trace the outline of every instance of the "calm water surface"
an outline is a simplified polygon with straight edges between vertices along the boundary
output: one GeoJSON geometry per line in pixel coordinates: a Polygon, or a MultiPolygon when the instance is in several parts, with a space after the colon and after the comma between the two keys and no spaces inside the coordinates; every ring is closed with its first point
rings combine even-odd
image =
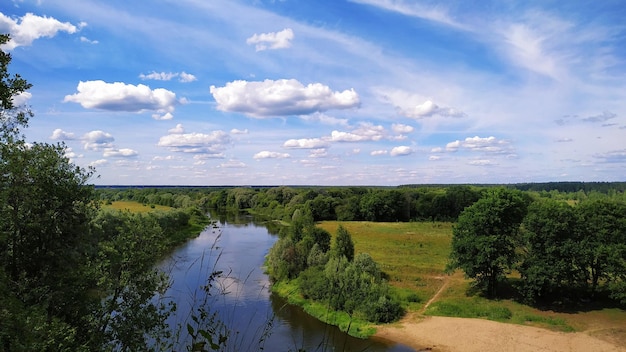
{"type": "Polygon", "coordinates": [[[198,237],[178,248],[173,255],[162,263],[161,267],[170,273],[172,285],[166,296],[177,303],[177,310],[168,323],[181,333],[179,349],[183,349],[188,336],[186,325],[192,315],[200,317],[199,308],[204,307],[211,311],[205,320],[209,320],[213,312],[231,331],[228,341],[228,350],[239,351],[296,351],[302,348],[308,351],[414,351],[408,347],[370,339],[366,340],[354,338],[329,325],[309,316],[298,307],[290,305],[281,298],[270,293],[268,277],[263,272],[262,266],[267,253],[278,237],[270,233],[264,223],[255,221],[252,216],[233,215],[216,219],[216,226],[208,228],[198,237]],[[221,277],[212,282],[209,296],[202,287],[207,285],[207,279],[214,271],[222,271],[221,277]]]}

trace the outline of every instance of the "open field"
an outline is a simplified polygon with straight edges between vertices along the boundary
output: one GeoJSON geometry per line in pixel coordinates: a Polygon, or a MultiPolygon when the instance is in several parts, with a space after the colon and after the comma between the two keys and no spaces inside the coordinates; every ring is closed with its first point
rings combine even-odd
{"type": "MultiPolygon", "coordinates": [[[[490,300],[469,293],[470,281],[465,279],[460,271],[448,276],[444,271],[450,249],[452,223],[426,222],[400,223],[345,222],[328,221],[318,225],[334,235],[340,223],[352,234],[356,252],[367,252],[374,258],[389,277],[390,284],[396,288],[400,297],[407,297],[412,293],[419,297],[419,302],[407,303],[408,313],[406,318],[397,326],[400,330],[402,325],[414,326],[418,329],[426,329],[426,326],[419,327],[422,321],[429,322],[427,316],[442,316],[466,318],[478,318],[520,325],[549,329],[546,333],[571,334],[572,338],[580,333],[588,337],[592,336],[618,346],[626,346],[626,311],[616,308],[601,308],[569,313],[537,309],[517,302],[512,299],[490,300]]],[[[390,332],[386,326],[383,331],[390,332]]]]}
{"type": "Polygon", "coordinates": [[[105,204],[101,205],[105,208],[108,208],[118,210],[127,210],[131,212],[140,212],[138,213],[148,212],[156,210],[170,210],[174,208],[160,205],[148,205],[133,201],[115,201],[110,204],[105,204]]]}

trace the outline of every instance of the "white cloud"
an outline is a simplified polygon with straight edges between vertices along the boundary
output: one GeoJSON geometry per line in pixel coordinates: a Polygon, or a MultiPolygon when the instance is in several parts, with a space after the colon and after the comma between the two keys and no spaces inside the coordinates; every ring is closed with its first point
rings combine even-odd
{"type": "Polygon", "coordinates": [[[319,122],[325,125],[333,125],[348,126],[348,119],[343,119],[332,117],[320,112],[316,112],[312,114],[300,116],[303,120],[308,121],[315,122],[319,122]]]}
{"type": "Polygon", "coordinates": [[[463,117],[466,115],[461,111],[447,107],[440,107],[429,99],[423,103],[408,109],[401,109],[401,113],[407,117],[418,119],[429,117],[437,115],[444,117],[463,117]]]}
{"type": "Polygon", "coordinates": [[[97,40],[91,40],[84,36],[81,36],[80,39],[81,42],[91,44],[97,44],[100,42],[97,40]]]}
{"type": "Polygon", "coordinates": [[[436,161],[441,159],[441,157],[439,156],[429,156],[429,160],[432,161],[436,161]]]}
{"type": "Polygon", "coordinates": [[[374,6],[393,12],[397,12],[406,16],[418,18],[435,22],[459,29],[463,29],[466,27],[452,18],[446,9],[440,5],[434,6],[429,6],[412,1],[396,0],[348,0],[352,2],[374,6]]]}
{"type": "Polygon", "coordinates": [[[66,132],[61,129],[55,129],[52,133],[52,134],[49,138],[53,140],[71,140],[75,139],[75,137],[74,133],[68,132],[66,132]]]}
{"type": "Polygon", "coordinates": [[[360,103],[359,96],[353,89],[340,92],[333,92],[329,87],[319,83],[305,85],[294,79],[282,79],[280,80],[250,81],[238,80],[228,83],[223,87],[210,86],[210,91],[217,103],[217,108],[222,111],[243,113],[249,116],[258,118],[279,116],[304,115],[331,109],[345,109],[358,107],[360,103]]]}
{"type": "Polygon", "coordinates": [[[222,168],[246,168],[247,166],[246,164],[240,161],[232,159],[225,163],[221,163],[220,166],[222,168]]]}
{"type": "Polygon", "coordinates": [[[185,132],[182,124],[177,124],[176,127],[173,128],[168,130],[168,133],[173,134],[182,134],[185,132]]]}
{"type": "Polygon", "coordinates": [[[167,113],[161,115],[156,113],[151,115],[153,119],[158,120],[169,120],[173,119],[173,115],[169,112],[165,112],[167,113]]]}
{"type": "Polygon", "coordinates": [[[248,129],[240,130],[235,128],[230,131],[231,134],[247,134],[249,133],[248,129]]]}
{"type": "Polygon", "coordinates": [[[413,152],[412,148],[408,146],[399,146],[392,148],[392,149],[390,153],[391,156],[403,156],[412,154],[413,152]]]}
{"type": "Polygon", "coordinates": [[[225,158],[225,155],[222,153],[210,153],[208,154],[197,154],[192,157],[196,160],[219,159],[221,159],[225,158]]]}
{"type": "Polygon", "coordinates": [[[247,45],[255,45],[256,51],[261,51],[269,49],[280,49],[287,48],[291,47],[291,42],[294,38],[294,34],[292,29],[287,28],[279,32],[272,32],[268,33],[256,34],[246,40],[247,45]]]}
{"type": "Polygon", "coordinates": [[[207,134],[199,133],[173,134],[167,135],[160,138],[157,146],[161,147],[165,147],[175,152],[194,153],[219,154],[226,149],[231,140],[230,136],[225,132],[218,130],[207,134]]]}
{"type": "Polygon", "coordinates": [[[14,107],[18,107],[26,105],[28,101],[32,98],[32,94],[24,91],[25,92],[21,92],[18,94],[13,96],[12,99],[12,103],[14,107]]]}
{"type": "Polygon", "coordinates": [[[65,148],[64,157],[65,157],[71,160],[78,158],[82,158],[83,156],[82,154],[78,154],[75,152],[74,152],[72,148],[68,147],[65,148]]]}
{"type": "Polygon", "coordinates": [[[183,83],[187,83],[192,82],[197,80],[196,76],[195,76],[192,74],[187,73],[183,71],[179,75],[179,81],[183,83]]]}
{"type": "Polygon", "coordinates": [[[138,85],[126,84],[121,82],[109,83],[99,80],[93,81],[80,81],[77,87],[78,93],[64,96],[64,102],[73,102],[78,103],[83,107],[89,109],[98,109],[112,111],[142,112],[149,111],[153,111],[158,113],[152,116],[158,119],[171,119],[175,106],[179,103],[176,99],[175,93],[162,88],[152,89],[145,85],[140,84],[138,85]]]}
{"type": "Polygon", "coordinates": [[[399,134],[405,134],[410,133],[414,131],[414,129],[412,126],[403,124],[394,124],[396,123],[392,124],[392,131],[399,134]]]}
{"type": "Polygon", "coordinates": [[[328,146],[328,142],[322,139],[318,138],[314,138],[310,139],[291,139],[284,142],[283,147],[287,148],[300,149],[311,149],[324,148],[328,146]]]}
{"type": "Polygon", "coordinates": [[[469,165],[480,166],[487,166],[498,165],[498,163],[491,160],[485,159],[476,159],[478,160],[473,160],[468,163],[469,165]]]}
{"type": "Polygon", "coordinates": [[[101,159],[94,161],[90,163],[89,162],[89,166],[94,167],[103,166],[108,164],[108,160],[104,159],[101,159]]]}
{"type": "Polygon", "coordinates": [[[84,149],[89,150],[98,151],[109,148],[113,148],[113,143],[114,139],[112,135],[103,131],[99,130],[95,130],[87,133],[81,138],[84,145],[84,149]]]}
{"type": "Polygon", "coordinates": [[[275,159],[288,158],[291,156],[287,153],[283,153],[266,151],[262,151],[258,153],[257,153],[252,157],[255,159],[275,159]]]}
{"type": "Polygon", "coordinates": [[[386,132],[383,126],[378,125],[374,125],[370,123],[361,123],[359,127],[350,132],[331,131],[331,135],[330,140],[334,142],[349,142],[372,141],[377,141],[381,140],[386,136],[386,132]]]}
{"type": "Polygon", "coordinates": [[[143,80],[152,80],[165,81],[169,81],[175,78],[178,78],[179,82],[186,83],[192,82],[198,79],[192,74],[187,73],[183,71],[184,72],[156,72],[154,71],[148,74],[139,74],[139,78],[143,80]]]}
{"type": "Polygon", "coordinates": [[[388,153],[388,151],[386,150],[376,150],[369,153],[371,154],[369,155],[374,156],[378,156],[387,155],[388,153]]]}
{"type": "Polygon", "coordinates": [[[138,152],[134,150],[126,148],[119,149],[111,148],[106,148],[103,153],[103,157],[134,157],[138,155],[138,152]]]}
{"type": "Polygon", "coordinates": [[[0,32],[10,34],[11,38],[6,44],[2,45],[2,49],[10,51],[19,46],[27,46],[31,45],[33,41],[42,37],[53,37],[59,32],[66,32],[72,34],[78,30],[77,27],[67,22],[61,22],[51,17],[43,17],[28,13],[18,20],[9,17],[0,12],[0,32]]]}
{"type": "Polygon", "coordinates": [[[309,152],[309,158],[324,158],[328,156],[327,149],[325,148],[317,148],[319,149],[314,149],[309,152]]]}
{"type": "Polygon", "coordinates": [[[462,148],[475,152],[496,153],[506,153],[512,151],[508,141],[498,139],[494,136],[486,137],[480,137],[476,136],[474,137],[468,137],[462,141],[458,140],[448,143],[445,149],[449,152],[455,152],[462,148]]]}

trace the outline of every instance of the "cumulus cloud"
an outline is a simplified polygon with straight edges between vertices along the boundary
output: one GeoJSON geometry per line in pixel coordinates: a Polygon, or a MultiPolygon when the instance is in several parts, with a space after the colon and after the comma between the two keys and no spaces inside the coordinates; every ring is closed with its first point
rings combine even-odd
{"type": "Polygon", "coordinates": [[[65,157],[71,160],[78,158],[82,158],[83,156],[82,154],[78,154],[75,152],[74,152],[72,148],[68,147],[65,148],[64,157],[65,157]]]}
{"type": "Polygon", "coordinates": [[[55,129],[52,133],[52,134],[49,138],[53,140],[71,140],[75,139],[75,137],[74,133],[64,131],[61,129],[55,129]]]}
{"type": "Polygon", "coordinates": [[[266,151],[262,151],[258,153],[257,153],[252,157],[255,159],[277,159],[288,158],[291,156],[287,153],[283,153],[266,151]]]}
{"type": "Polygon", "coordinates": [[[12,99],[12,103],[14,107],[18,107],[26,105],[28,101],[32,98],[32,94],[28,92],[21,92],[18,94],[13,96],[12,99]]]}
{"type": "Polygon", "coordinates": [[[134,157],[138,155],[138,152],[134,150],[126,148],[119,149],[111,148],[106,148],[103,153],[103,157],[134,157]]]}
{"type": "Polygon", "coordinates": [[[403,124],[392,124],[392,131],[399,134],[405,134],[410,133],[414,131],[414,129],[412,126],[403,124]]]}
{"type": "Polygon", "coordinates": [[[470,151],[482,152],[491,153],[504,153],[510,151],[510,146],[507,141],[498,139],[492,136],[483,138],[476,136],[474,137],[468,137],[463,141],[458,140],[451,142],[446,145],[446,151],[451,152],[455,152],[462,148],[466,149],[470,151]]]}
{"type": "Polygon", "coordinates": [[[177,124],[176,127],[173,128],[168,130],[168,133],[173,134],[182,134],[185,132],[182,124],[177,124]]]}
{"type": "Polygon", "coordinates": [[[387,155],[388,153],[388,151],[386,150],[376,150],[369,153],[371,154],[369,155],[374,156],[378,156],[387,155]]]}
{"type": "Polygon", "coordinates": [[[160,138],[157,146],[167,148],[174,152],[195,153],[218,154],[227,148],[227,146],[231,141],[230,137],[225,131],[218,130],[207,134],[199,133],[173,134],[167,135],[160,138]]]}
{"type": "Polygon", "coordinates": [[[224,87],[211,86],[210,91],[217,103],[218,110],[229,112],[238,112],[257,118],[296,115],[304,115],[334,109],[346,109],[360,106],[359,95],[352,89],[341,92],[333,92],[329,87],[319,83],[313,83],[306,86],[294,79],[282,79],[280,80],[251,81],[239,80],[227,83],[224,87]]]}
{"type": "Polygon", "coordinates": [[[324,158],[328,156],[327,149],[325,148],[317,148],[319,149],[314,149],[310,151],[309,156],[309,158],[324,158]]]}
{"type": "Polygon", "coordinates": [[[413,152],[412,148],[408,146],[399,146],[392,148],[392,149],[390,153],[391,156],[404,156],[412,154],[413,152]]]}
{"type": "Polygon", "coordinates": [[[436,104],[430,100],[428,100],[423,103],[408,109],[401,109],[401,113],[407,117],[415,119],[420,119],[430,117],[437,115],[444,117],[463,117],[466,115],[461,111],[447,107],[441,107],[436,104]]]}
{"type": "Polygon", "coordinates": [[[171,119],[176,105],[178,104],[175,93],[162,88],[153,89],[143,84],[135,85],[120,82],[108,83],[101,80],[94,81],[80,81],[77,87],[77,93],[65,96],[64,102],[73,102],[78,103],[83,107],[89,109],[98,109],[112,111],[138,112],[153,111],[157,113],[152,116],[157,119],[171,119]]]}
{"type": "Polygon", "coordinates": [[[271,49],[280,49],[287,48],[291,47],[291,42],[294,38],[294,34],[292,29],[288,28],[278,32],[263,33],[261,34],[255,34],[247,39],[246,42],[249,45],[255,45],[256,52],[271,49]]]}
{"type": "Polygon", "coordinates": [[[84,145],[84,149],[87,150],[98,151],[110,148],[113,148],[114,137],[110,134],[100,130],[95,130],[87,133],[81,138],[84,145]]]}
{"type": "Polygon", "coordinates": [[[324,148],[328,146],[328,142],[322,139],[318,138],[313,138],[309,139],[291,139],[284,142],[283,147],[287,148],[298,149],[311,149],[324,148]]]}
{"type": "Polygon", "coordinates": [[[34,40],[44,37],[53,37],[60,32],[66,32],[72,34],[78,31],[78,28],[70,23],[60,21],[51,17],[39,16],[29,13],[18,19],[14,19],[7,16],[0,12],[0,32],[10,34],[11,38],[8,42],[2,45],[2,49],[9,51],[21,46],[30,46],[34,40]]]}
{"type": "Polygon", "coordinates": [[[374,125],[370,123],[362,123],[359,127],[350,132],[331,131],[331,135],[330,140],[334,142],[349,142],[372,141],[377,141],[381,140],[386,136],[386,132],[383,126],[378,125],[374,125]]]}
{"type": "Polygon", "coordinates": [[[169,81],[177,77],[179,82],[186,83],[192,82],[198,79],[192,74],[187,73],[183,71],[184,72],[156,72],[154,71],[148,74],[139,74],[139,78],[143,80],[152,80],[165,81],[169,81]]]}

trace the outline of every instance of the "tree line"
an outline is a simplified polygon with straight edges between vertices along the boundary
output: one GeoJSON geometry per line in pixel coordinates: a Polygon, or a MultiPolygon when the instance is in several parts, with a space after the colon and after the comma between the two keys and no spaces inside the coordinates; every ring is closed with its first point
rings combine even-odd
{"type": "Polygon", "coordinates": [[[449,270],[462,269],[468,278],[475,279],[476,286],[489,296],[496,297],[502,284],[507,281],[507,274],[514,270],[519,272],[518,292],[524,301],[534,304],[559,304],[568,305],[587,300],[607,298],[626,306],[626,203],[609,197],[585,200],[574,205],[564,201],[547,198],[532,199],[529,193],[498,188],[486,192],[485,196],[462,212],[454,226],[449,270]]]}

